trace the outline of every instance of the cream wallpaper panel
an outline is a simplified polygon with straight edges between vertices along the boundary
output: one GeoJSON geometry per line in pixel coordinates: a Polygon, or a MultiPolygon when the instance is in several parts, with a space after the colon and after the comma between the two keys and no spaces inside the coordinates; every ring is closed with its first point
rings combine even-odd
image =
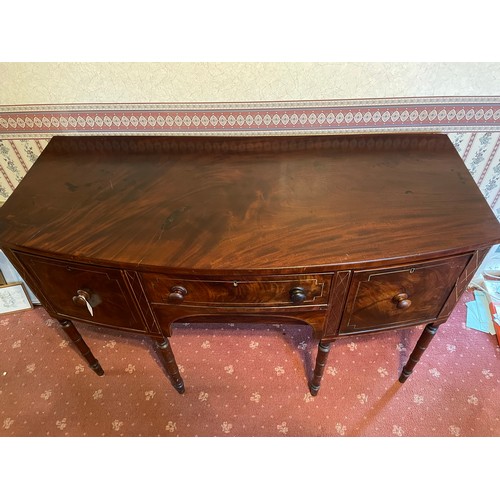
{"type": "Polygon", "coordinates": [[[35,104],[154,102],[231,102],[289,100],[344,99],[432,96],[483,96],[500,95],[500,63],[216,63],[204,62],[200,63],[0,63],[0,105],[35,104]]]}

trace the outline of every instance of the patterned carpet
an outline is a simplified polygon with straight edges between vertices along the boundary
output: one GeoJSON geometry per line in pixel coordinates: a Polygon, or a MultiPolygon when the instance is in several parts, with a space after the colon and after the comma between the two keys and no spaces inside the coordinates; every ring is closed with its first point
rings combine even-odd
{"type": "Polygon", "coordinates": [[[443,325],[408,381],[402,385],[396,380],[420,333],[420,327],[355,338],[343,338],[333,345],[319,394],[314,398],[308,393],[307,382],[313,367],[317,344],[309,339],[309,329],[303,326],[223,324],[219,325],[197,325],[181,324],[176,327],[171,342],[186,385],[186,393],[180,396],[167,381],[150,339],[79,324],[80,331],[105,370],[105,377],[97,377],[70,344],[57,324],[40,308],[0,317],[0,436],[500,436],[500,350],[496,337],[465,328],[465,303],[472,298],[467,292],[447,324],[443,325]]]}

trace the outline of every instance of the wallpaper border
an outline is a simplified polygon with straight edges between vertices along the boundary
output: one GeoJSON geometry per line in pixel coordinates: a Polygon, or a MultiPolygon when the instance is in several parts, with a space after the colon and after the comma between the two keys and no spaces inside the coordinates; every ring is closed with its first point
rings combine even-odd
{"type": "Polygon", "coordinates": [[[0,105],[0,139],[13,139],[48,138],[60,134],[70,135],[95,134],[120,135],[186,135],[190,134],[203,135],[339,134],[354,133],[395,132],[405,130],[424,132],[476,132],[500,131],[500,96],[486,97],[448,97],[372,99],[309,101],[268,101],[237,103],[218,102],[206,103],[132,103],[0,105]]]}

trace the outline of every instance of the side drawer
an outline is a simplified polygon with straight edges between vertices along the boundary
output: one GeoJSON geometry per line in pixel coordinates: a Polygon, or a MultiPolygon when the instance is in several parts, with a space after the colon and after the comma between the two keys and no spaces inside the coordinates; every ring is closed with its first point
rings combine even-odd
{"type": "Polygon", "coordinates": [[[470,254],[445,259],[435,260],[403,267],[354,272],[340,328],[340,335],[360,332],[394,328],[407,324],[430,321],[437,318],[448,297],[453,290],[456,282],[470,258],[470,254]]]}
{"type": "Polygon", "coordinates": [[[261,278],[215,279],[208,280],[184,278],[175,278],[156,274],[142,273],[142,279],[145,291],[151,303],[158,304],[173,304],[186,306],[247,307],[311,306],[324,305],[328,304],[328,298],[332,274],[316,275],[266,276],[261,278]]]}
{"type": "Polygon", "coordinates": [[[57,313],[67,317],[105,325],[137,330],[145,330],[133,300],[130,296],[124,280],[119,270],[56,260],[15,252],[16,256],[25,267],[42,292],[46,300],[50,303],[57,313]]]}

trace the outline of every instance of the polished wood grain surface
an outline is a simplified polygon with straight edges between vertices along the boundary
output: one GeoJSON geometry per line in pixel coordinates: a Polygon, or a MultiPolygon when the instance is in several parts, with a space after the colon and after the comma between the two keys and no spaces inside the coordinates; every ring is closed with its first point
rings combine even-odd
{"type": "Polygon", "coordinates": [[[22,193],[15,190],[0,211],[0,238],[5,243],[75,259],[126,266],[135,265],[161,267],[163,271],[212,274],[224,271],[314,271],[330,270],[337,266],[357,268],[409,256],[435,256],[475,249],[479,241],[484,247],[500,239],[499,225],[448,138],[443,135],[401,134],[372,136],[207,138],[201,137],[54,137],[22,182],[22,193]]]}

